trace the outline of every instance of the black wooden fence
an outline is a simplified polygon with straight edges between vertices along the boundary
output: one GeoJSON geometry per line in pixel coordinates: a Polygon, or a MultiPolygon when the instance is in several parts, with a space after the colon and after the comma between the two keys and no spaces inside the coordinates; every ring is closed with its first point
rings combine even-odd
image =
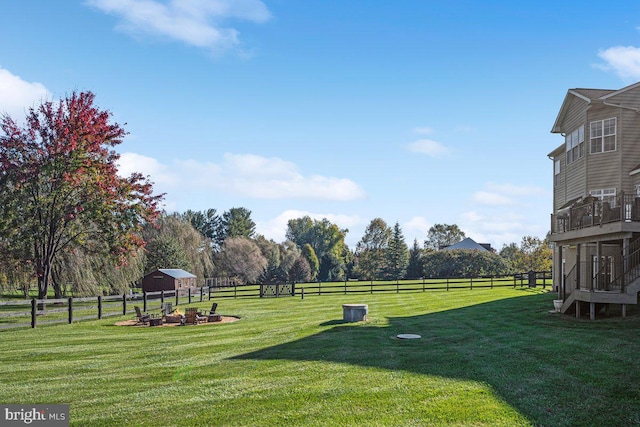
{"type": "Polygon", "coordinates": [[[210,288],[210,298],[244,298],[293,296],[298,295],[303,296],[361,293],[394,292],[422,292],[440,290],[486,288],[500,287],[551,286],[551,272],[531,272],[500,276],[487,276],[476,278],[426,278],[411,280],[385,281],[360,281],[352,280],[331,282],[298,283],[294,285],[258,285],[248,284],[214,288],[210,288]]]}
{"type": "Polygon", "coordinates": [[[72,323],[76,321],[101,319],[105,317],[126,315],[135,313],[134,306],[139,306],[143,312],[161,312],[165,302],[170,302],[175,306],[209,300],[211,295],[208,288],[187,288],[171,291],[150,292],[139,294],[125,294],[121,295],[78,298],[15,300],[0,303],[0,329],[31,326],[64,323],[72,323]]]}
{"type": "Polygon", "coordinates": [[[551,284],[551,272],[530,272],[506,276],[489,276],[477,278],[427,278],[412,280],[386,281],[356,281],[324,282],[289,284],[260,285],[256,284],[215,287],[187,288],[174,291],[165,291],[136,294],[132,293],[120,295],[79,298],[16,300],[0,302],[0,329],[10,328],[63,323],[72,323],[76,321],[101,319],[110,316],[120,316],[135,313],[134,306],[139,306],[142,311],[160,313],[166,302],[170,302],[175,306],[219,298],[259,298],[293,296],[317,296],[337,294],[423,292],[428,291],[503,287],[546,286],[551,284]]]}

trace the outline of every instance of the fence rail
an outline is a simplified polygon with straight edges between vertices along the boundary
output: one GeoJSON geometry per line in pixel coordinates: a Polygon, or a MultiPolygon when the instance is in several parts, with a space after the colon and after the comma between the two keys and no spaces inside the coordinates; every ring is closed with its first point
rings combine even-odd
{"type": "Polygon", "coordinates": [[[34,328],[38,325],[69,323],[85,320],[94,320],[112,316],[120,316],[135,313],[134,306],[139,305],[146,312],[161,311],[165,301],[177,305],[181,303],[188,304],[199,301],[209,300],[209,288],[186,288],[173,291],[163,291],[133,294],[76,298],[42,299],[21,300],[0,302],[0,329],[5,329],[21,327],[29,327],[34,328]]]}
{"type": "Polygon", "coordinates": [[[93,320],[111,316],[120,316],[135,313],[134,306],[138,305],[145,312],[161,311],[165,303],[171,302],[175,306],[219,298],[257,298],[291,296],[317,296],[337,294],[345,294],[419,292],[443,290],[505,287],[542,286],[551,285],[551,272],[530,272],[506,276],[490,276],[475,278],[444,278],[391,281],[353,281],[300,283],[293,285],[274,285],[274,292],[267,289],[265,285],[254,284],[217,287],[186,288],[173,291],[148,292],[140,294],[133,293],[120,295],[74,298],[16,300],[0,302],[0,329],[23,327],[34,328],[38,325],[69,323],[85,320],[93,320]]]}
{"type": "Polygon", "coordinates": [[[296,295],[303,296],[360,293],[391,292],[423,292],[433,290],[468,289],[479,288],[508,287],[526,286],[551,285],[551,272],[532,272],[503,276],[490,276],[475,278],[428,278],[412,280],[388,281],[354,281],[297,283],[290,294],[286,293],[275,295],[264,291],[264,285],[239,285],[216,288],[209,288],[210,298],[251,298],[273,296],[296,295]]]}

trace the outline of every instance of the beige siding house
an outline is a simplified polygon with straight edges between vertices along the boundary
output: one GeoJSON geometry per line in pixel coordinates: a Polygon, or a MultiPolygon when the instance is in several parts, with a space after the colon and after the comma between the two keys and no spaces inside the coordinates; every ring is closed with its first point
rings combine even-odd
{"type": "Polygon", "coordinates": [[[588,312],[592,320],[600,310],[608,310],[611,304],[621,304],[623,317],[628,304],[637,304],[640,287],[640,82],[618,90],[584,89],[571,89],[567,93],[551,132],[562,136],[563,143],[548,155],[553,162],[554,180],[553,213],[551,219],[551,241],[554,245],[553,256],[554,283],[563,302],[561,312],[575,312],[576,317],[588,312]]]}

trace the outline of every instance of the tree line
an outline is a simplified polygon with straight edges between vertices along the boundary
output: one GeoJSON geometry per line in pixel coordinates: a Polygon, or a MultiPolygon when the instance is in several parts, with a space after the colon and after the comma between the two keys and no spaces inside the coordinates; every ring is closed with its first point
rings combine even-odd
{"type": "Polygon", "coordinates": [[[146,274],[159,268],[180,268],[190,271],[200,277],[232,277],[244,283],[275,283],[361,279],[368,280],[501,274],[522,271],[550,269],[551,257],[548,242],[526,235],[520,244],[505,245],[500,253],[471,251],[443,251],[439,249],[462,240],[466,236],[456,225],[436,224],[430,229],[421,247],[417,240],[408,248],[399,223],[390,226],[381,218],[372,219],[354,250],[348,247],[344,240],[348,232],[325,218],[321,220],[305,217],[288,220],[285,242],[276,242],[256,233],[256,225],[248,208],[237,207],[219,214],[216,209],[168,213],[158,209],[164,195],[155,194],[148,178],[136,172],[125,178],[118,174],[118,155],[112,148],[121,143],[126,133],[120,125],[110,121],[110,112],[95,107],[93,93],[74,93],[57,103],[47,102],[29,110],[25,124],[21,125],[5,114],[0,119],[0,286],[5,291],[20,290],[26,294],[34,283],[38,287],[38,298],[45,298],[51,287],[58,298],[72,290],[76,296],[125,292],[146,274]]]}
{"type": "MultiPolygon", "coordinates": [[[[531,236],[524,236],[520,245],[513,243],[504,246],[500,252],[471,250],[440,250],[464,239],[466,234],[456,225],[438,224],[431,227],[422,245],[416,240],[408,248],[398,221],[391,227],[382,218],[375,218],[369,223],[362,237],[353,250],[344,242],[348,229],[342,229],[326,219],[318,220],[306,216],[287,221],[286,242],[278,243],[256,233],[250,210],[234,207],[219,217],[214,209],[200,212],[189,211],[163,215],[159,224],[182,221],[185,234],[191,225],[204,240],[193,248],[211,247],[211,252],[197,250],[187,254],[187,246],[175,240],[170,246],[181,250],[166,252],[155,252],[154,237],[149,236],[148,256],[153,259],[162,259],[162,263],[152,262],[145,267],[148,272],[161,265],[172,265],[196,271],[199,276],[230,276],[246,283],[270,283],[349,280],[395,280],[428,277],[475,277],[485,275],[499,275],[530,271],[546,271],[551,269],[551,250],[547,241],[531,236]],[[199,266],[210,266],[211,270],[198,270],[199,266]],[[199,258],[200,262],[187,261],[199,258]]],[[[164,241],[170,241],[176,237],[175,231],[165,235],[162,225],[154,231],[164,241]]]]}

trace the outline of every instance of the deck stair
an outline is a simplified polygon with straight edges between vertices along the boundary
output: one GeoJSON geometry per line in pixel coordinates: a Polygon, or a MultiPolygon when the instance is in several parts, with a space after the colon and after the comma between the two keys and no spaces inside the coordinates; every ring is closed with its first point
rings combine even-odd
{"type": "MultiPolygon", "coordinates": [[[[635,305],[638,303],[638,294],[640,291],[640,248],[636,249],[623,260],[625,265],[630,267],[614,280],[602,288],[594,289],[593,282],[598,283],[598,277],[601,273],[596,274],[596,277],[592,281],[591,287],[585,286],[580,286],[569,295],[565,295],[564,301],[560,311],[562,313],[567,313],[576,309],[580,302],[592,303],[592,307],[610,304],[635,305]]],[[[576,268],[574,267],[566,276],[565,280],[573,280],[577,284],[576,275],[576,268]]],[[[591,318],[593,319],[595,315],[593,307],[591,310],[591,318]]]]}

